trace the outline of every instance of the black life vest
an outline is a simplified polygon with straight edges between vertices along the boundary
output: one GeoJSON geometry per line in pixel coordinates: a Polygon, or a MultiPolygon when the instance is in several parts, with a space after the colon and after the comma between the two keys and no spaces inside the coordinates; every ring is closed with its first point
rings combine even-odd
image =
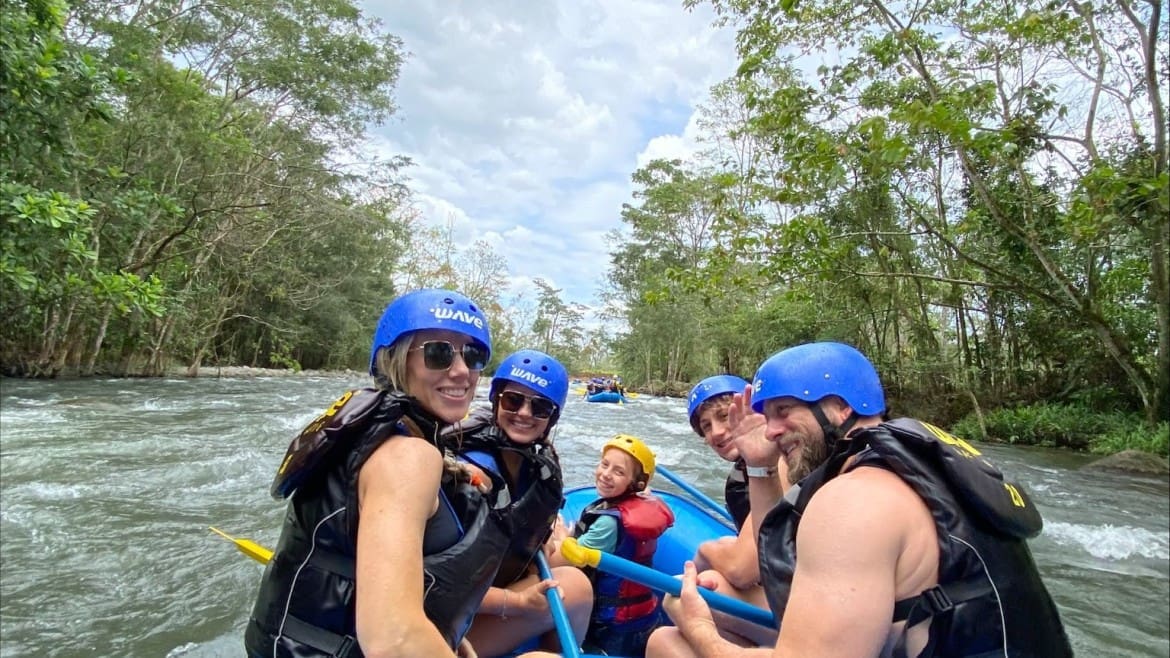
{"type": "Polygon", "coordinates": [[[751,512],[748,484],[745,470],[746,466],[745,462],[741,459],[736,461],[726,479],[724,493],[726,508],[733,518],[737,532],[741,530],[751,512]]]}
{"type": "Polygon", "coordinates": [[[444,430],[444,434],[453,437],[457,443],[457,454],[464,455],[473,451],[482,451],[491,455],[498,467],[497,474],[505,480],[511,501],[506,510],[511,535],[508,548],[493,584],[498,587],[505,587],[528,574],[530,565],[547,540],[564,500],[562,473],[558,458],[550,443],[541,441],[530,444],[518,444],[510,441],[504,432],[496,426],[490,408],[477,408],[461,423],[444,430]],[[504,453],[518,455],[522,460],[515,480],[504,466],[504,453]],[[527,482],[527,488],[520,493],[519,482],[527,482]]]}
{"type": "MultiPolygon", "coordinates": [[[[291,496],[280,539],[265,572],[245,635],[245,646],[252,656],[324,657],[362,656],[355,634],[355,580],[358,516],[357,483],[360,470],[373,451],[392,436],[410,434],[402,419],[409,418],[441,450],[437,426],[412,398],[384,391],[365,389],[349,392],[295,438],[272,486],[277,496],[291,496]]],[[[423,537],[424,611],[453,649],[460,642],[493,578],[505,543],[482,542],[478,538],[498,535],[497,526],[505,522],[493,495],[483,496],[476,488],[447,472],[441,480],[438,511],[427,521],[423,537]]]]}
{"type": "MultiPolygon", "coordinates": [[[[1008,481],[969,444],[933,426],[911,419],[899,419],[853,432],[848,440],[840,441],[828,461],[790,489],[783,500],[767,514],[759,533],[761,577],[773,612],[782,620],[796,564],[796,537],[800,518],[815,491],[838,474],[849,457],[858,457],[849,468],[878,467],[891,471],[910,485],[930,508],[939,539],[939,584],[915,596],[896,602],[892,622],[905,621],[906,630],[930,618],[929,639],[920,656],[974,656],[1049,657],[1073,656],[1056,607],[1041,580],[1026,541],[1039,534],[1043,522],[1023,488],[1008,481]]],[[[894,649],[896,656],[907,656],[905,631],[894,649]]]]}

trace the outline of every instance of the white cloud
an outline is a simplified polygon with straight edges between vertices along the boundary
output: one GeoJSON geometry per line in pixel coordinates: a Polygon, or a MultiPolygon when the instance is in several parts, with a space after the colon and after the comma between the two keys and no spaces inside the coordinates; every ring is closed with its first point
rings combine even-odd
{"type": "Polygon", "coordinates": [[[607,0],[553,3],[509,2],[420,3],[403,0],[364,0],[365,11],[382,19],[385,29],[401,38],[408,52],[396,94],[400,111],[394,121],[372,131],[378,153],[408,155],[416,165],[406,171],[422,217],[435,224],[453,223],[456,235],[468,242],[485,238],[508,260],[515,291],[526,289],[537,276],[564,290],[564,301],[590,305],[609,265],[605,233],[621,226],[620,211],[632,192],[629,176],[651,157],[684,157],[695,149],[694,111],[711,85],[731,75],[735,68],[734,33],[712,27],[712,13],[704,6],[688,12],[678,2],[607,0]]]}
{"type": "Polygon", "coordinates": [[[701,132],[698,124],[699,114],[696,110],[691,116],[681,134],[660,135],[650,140],[644,149],[637,156],[637,167],[640,168],[657,159],[670,160],[674,159],[685,160],[700,151],[702,146],[699,142],[701,132]]]}

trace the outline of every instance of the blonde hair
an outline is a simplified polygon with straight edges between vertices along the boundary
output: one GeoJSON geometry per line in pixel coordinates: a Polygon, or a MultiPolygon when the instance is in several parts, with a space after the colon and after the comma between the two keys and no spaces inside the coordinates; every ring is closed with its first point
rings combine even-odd
{"type": "Polygon", "coordinates": [[[411,333],[398,338],[395,342],[388,346],[380,348],[375,357],[376,372],[374,376],[375,387],[382,390],[400,391],[409,395],[410,392],[407,387],[407,362],[413,338],[411,333]]]}

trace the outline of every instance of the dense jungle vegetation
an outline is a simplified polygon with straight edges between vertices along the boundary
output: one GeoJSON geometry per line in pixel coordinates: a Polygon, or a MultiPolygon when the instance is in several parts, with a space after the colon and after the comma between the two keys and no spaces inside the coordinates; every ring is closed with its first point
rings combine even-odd
{"type": "Polygon", "coordinates": [[[586,309],[543,280],[536,299],[504,299],[508,265],[484,242],[459,251],[447,230],[424,225],[411,207],[406,158],[380,158],[368,147],[366,130],[391,116],[404,46],[349,0],[159,0],[136,2],[17,0],[0,5],[0,365],[7,376],[152,375],[215,364],[364,369],[371,324],[395,292],[428,284],[460,288],[491,311],[497,358],[525,345],[546,349],[577,370],[617,370],[633,388],[676,391],[717,370],[750,376],[759,361],[783,346],[814,339],[846,340],[875,358],[898,411],[966,426],[969,434],[1106,451],[1135,446],[1166,454],[1170,408],[1170,211],[1166,95],[1170,36],[1161,0],[863,3],[834,0],[713,0],[719,19],[738,30],[739,71],[711,90],[701,125],[705,150],[688,161],[656,161],[632,174],[639,191],[622,213],[602,296],[624,328],[616,336],[585,326],[586,309]],[[837,52],[836,65],[809,67],[823,52],[837,52]]]}

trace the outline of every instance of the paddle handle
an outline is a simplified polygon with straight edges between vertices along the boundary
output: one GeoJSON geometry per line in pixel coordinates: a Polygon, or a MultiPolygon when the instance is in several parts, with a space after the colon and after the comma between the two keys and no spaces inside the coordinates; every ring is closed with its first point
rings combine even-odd
{"type": "Polygon", "coordinates": [[[658,465],[655,470],[684,491],[726,520],[734,523],[734,519],[724,506],[720,504],[672,472],[664,466],[658,465]]]}
{"type": "MultiPolygon", "coordinates": [[[[566,538],[561,545],[561,551],[566,560],[577,566],[591,566],[606,572],[638,583],[655,590],[678,596],[681,592],[681,580],[632,561],[594,549],[581,546],[574,538],[566,538]]],[[[778,628],[776,621],[771,612],[716,592],[700,587],[697,591],[712,609],[734,616],[764,627],[778,628]]]]}
{"type": "MultiPolygon", "coordinates": [[[[546,591],[546,596],[549,602],[550,610],[561,646],[563,658],[579,658],[581,654],[566,610],[563,601],[557,588],[551,588],[546,591]]],[[[550,580],[553,576],[544,553],[541,551],[536,554],[536,562],[541,580],[550,580]]]]}

